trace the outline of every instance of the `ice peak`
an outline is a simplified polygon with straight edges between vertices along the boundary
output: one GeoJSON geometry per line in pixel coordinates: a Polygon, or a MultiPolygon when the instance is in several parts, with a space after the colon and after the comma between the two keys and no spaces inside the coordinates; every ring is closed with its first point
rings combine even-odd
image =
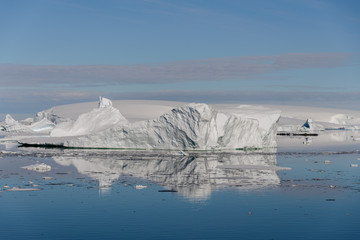
{"type": "Polygon", "coordinates": [[[12,117],[10,114],[6,114],[5,121],[6,124],[14,124],[18,122],[14,119],[12,117]]]}
{"type": "Polygon", "coordinates": [[[98,106],[99,108],[103,108],[112,106],[112,104],[111,100],[103,97],[99,96],[99,102],[98,106]]]}
{"type": "Polygon", "coordinates": [[[311,129],[309,128],[313,128],[312,127],[313,120],[310,118],[309,117],[303,125],[303,127],[311,129]]]}

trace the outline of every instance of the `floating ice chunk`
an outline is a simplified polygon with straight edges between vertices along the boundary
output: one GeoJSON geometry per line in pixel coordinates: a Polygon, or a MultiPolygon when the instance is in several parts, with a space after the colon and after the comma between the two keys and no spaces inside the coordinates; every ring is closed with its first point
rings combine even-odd
{"type": "Polygon", "coordinates": [[[9,191],[38,191],[43,189],[37,188],[26,188],[14,187],[6,190],[9,191]]]}
{"type": "MultiPolygon", "coordinates": [[[[221,112],[215,110],[207,104],[197,104],[193,103],[185,106],[176,108],[156,119],[130,124],[124,124],[127,119],[124,118],[112,127],[102,131],[89,131],[89,123],[93,123],[95,128],[99,130],[98,123],[99,114],[108,109],[112,111],[113,107],[100,108],[98,113],[93,112],[80,116],[78,120],[79,124],[74,124],[70,133],[74,135],[87,134],[88,135],[70,139],[64,142],[64,146],[69,147],[115,148],[160,149],[222,149],[253,148],[276,147],[276,136],[277,124],[280,114],[272,114],[270,118],[260,126],[259,119],[241,117],[238,113],[234,114],[221,112]]],[[[108,119],[113,115],[105,113],[106,119],[108,119]]]]}
{"type": "Polygon", "coordinates": [[[12,118],[10,114],[7,114],[5,118],[5,123],[2,127],[3,131],[11,133],[31,133],[32,131],[29,127],[24,125],[12,118]]]}
{"type": "Polygon", "coordinates": [[[48,132],[52,130],[55,126],[55,124],[45,118],[39,119],[37,117],[36,121],[26,121],[22,123],[19,122],[12,118],[10,114],[7,114],[5,119],[5,123],[2,127],[3,131],[10,133],[29,133],[44,132],[48,132]]]}
{"type": "Polygon", "coordinates": [[[147,187],[146,185],[136,185],[135,188],[139,190],[144,189],[148,188],[147,187]]]}
{"type": "Polygon", "coordinates": [[[51,166],[48,165],[44,163],[40,163],[42,164],[37,164],[21,167],[28,170],[30,170],[40,172],[46,172],[51,171],[51,166]]]}

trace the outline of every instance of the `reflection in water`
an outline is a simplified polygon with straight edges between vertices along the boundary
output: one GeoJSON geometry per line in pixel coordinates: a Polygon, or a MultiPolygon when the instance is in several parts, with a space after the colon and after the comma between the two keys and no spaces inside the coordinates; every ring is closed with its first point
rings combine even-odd
{"type": "Polygon", "coordinates": [[[360,136],[360,131],[355,131],[327,130],[329,131],[318,132],[319,135],[310,137],[308,136],[277,136],[278,149],[280,152],[287,151],[296,151],[301,152],[310,150],[316,152],[329,151],[333,151],[336,149],[341,149],[341,151],[349,151],[358,149],[360,136]]]}
{"type": "Polygon", "coordinates": [[[311,137],[305,137],[303,143],[305,145],[310,145],[312,142],[313,138],[311,137]]]}
{"type": "Polygon", "coordinates": [[[94,153],[74,156],[73,154],[66,156],[54,156],[55,163],[65,166],[74,166],[80,174],[84,174],[99,181],[99,187],[103,189],[109,189],[114,181],[119,179],[122,176],[130,176],[145,179],[162,185],[169,189],[177,191],[186,198],[200,200],[207,199],[213,190],[228,186],[235,186],[241,189],[255,189],[280,184],[280,180],[276,170],[284,169],[276,167],[276,154],[272,153],[268,153],[264,154],[256,153],[249,154],[245,153],[240,154],[222,153],[192,153],[184,155],[178,155],[173,153],[157,153],[151,152],[146,154],[137,152],[129,152],[105,153],[103,152],[99,154],[94,153]]]}

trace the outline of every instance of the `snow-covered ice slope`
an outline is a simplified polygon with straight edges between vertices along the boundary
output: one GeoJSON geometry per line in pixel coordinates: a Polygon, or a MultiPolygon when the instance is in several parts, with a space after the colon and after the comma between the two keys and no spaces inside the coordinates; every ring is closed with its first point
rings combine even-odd
{"type": "MultiPolygon", "coordinates": [[[[149,100],[112,100],[112,106],[120,111],[123,116],[130,122],[134,122],[138,121],[154,119],[167,112],[171,111],[175,107],[183,106],[188,103],[182,102],[165,101],[149,100]]],[[[84,103],[78,103],[65,105],[61,105],[53,107],[47,110],[43,111],[47,116],[55,121],[60,122],[71,120],[75,121],[81,114],[87,113],[99,106],[99,102],[86,102],[84,103]]]]}
{"type": "Polygon", "coordinates": [[[128,123],[128,122],[118,109],[112,107],[112,102],[108,99],[100,97],[99,106],[98,108],[86,113],[80,115],[75,122],[71,121],[62,122],[56,126],[53,130],[50,135],[53,137],[76,136],[82,135],[86,135],[101,131],[109,128],[117,124],[124,125],[128,123]]]}
{"type": "Polygon", "coordinates": [[[276,134],[277,124],[280,114],[273,114],[266,120],[257,118],[254,114],[252,118],[240,116],[239,112],[235,114],[227,112],[220,112],[205,104],[189,104],[182,107],[175,108],[171,111],[153,120],[142,121],[133,123],[126,125],[122,124],[118,124],[108,129],[84,136],[68,139],[63,144],[67,147],[117,148],[159,149],[218,149],[253,148],[276,147],[276,143],[275,138],[276,134]]]}

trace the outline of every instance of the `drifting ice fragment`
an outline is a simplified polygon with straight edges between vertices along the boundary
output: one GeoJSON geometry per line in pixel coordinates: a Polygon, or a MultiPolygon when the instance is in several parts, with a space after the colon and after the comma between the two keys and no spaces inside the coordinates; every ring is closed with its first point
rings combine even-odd
{"type": "Polygon", "coordinates": [[[48,165],[44,163],[40,163],[42,164],[37,164],[21,167],[28,170],[30,170],[40,172],[46,172],[51,171],[51,166],[48,165]]]}

